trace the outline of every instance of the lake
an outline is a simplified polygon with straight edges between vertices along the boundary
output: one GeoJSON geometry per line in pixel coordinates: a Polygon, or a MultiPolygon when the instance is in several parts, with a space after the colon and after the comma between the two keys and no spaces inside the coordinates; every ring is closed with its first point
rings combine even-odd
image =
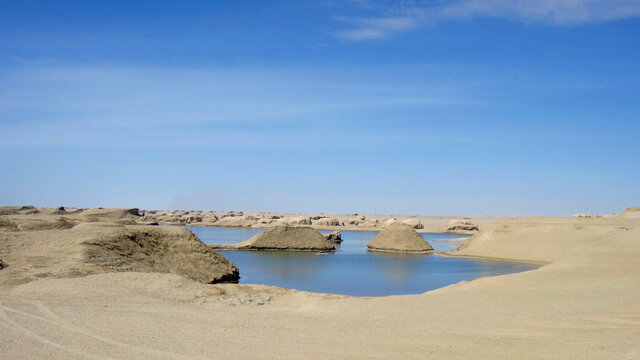
{"type": "MultiPolygon", "coordinates": [[[[468,281],[481,277],[515,273],[537,268],[537,265],[524,263],[478,259],[445,257],[437,254],[400,254],[367,252],[366,244],[376,236],[377,232],[363,231],[341,231],[343,241],[337,252],[321,254],[313,252],[217,250],[238,267],[240,272],[240,283],[269,285],[300,290],[356,296],[382,296],[421,293],[463,281],[468,281]]],[[[186,226],[206,244],[232,244],[246,240],[265,229],[186,226]]],[[[447,239],[460,238],[461,235],[433,233],[423,233],[422,236],[438,251],[447,251],[457,248],[461,242],[457,241],[437,241],[447,239]]],[[[326,233],[331,231],[320,231],[326,233]]]]}

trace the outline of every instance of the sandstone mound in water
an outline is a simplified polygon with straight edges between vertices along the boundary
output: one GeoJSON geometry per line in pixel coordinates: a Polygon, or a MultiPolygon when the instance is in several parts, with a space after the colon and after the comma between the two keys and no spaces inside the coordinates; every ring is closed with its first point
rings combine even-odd
{"type": "Polygon", "coordinates": [[[177,228],[145,226],[134,226],[112,231],[105,236],[96,237],[85,241],[86,248],[84,254],[87,262],[115,271],[164,272],[173,273],[205,283],[233,282],[239,280],[239,273],[237,267],[218,253],[208,247],[189,230],[182,228],[177,228]]]}
{"type": "Polygon", "coordinates": [[[241,243],[225,247],[229,248],[253,250],[296,250],[319,251],[330,251],[335,250],[335,246],[316,230],[310,227],[296,226],[286,226],[276,226],[258,234],[248,240],[241,243]]]}
{"type": "Polygon", "coordinates": [[[368,249],[378,251],[411,252],[430,252],[434,250],[429,243],[409,225],[401,222],[394,222],[386,227],[372,240],[367,245],[368,249]]]}

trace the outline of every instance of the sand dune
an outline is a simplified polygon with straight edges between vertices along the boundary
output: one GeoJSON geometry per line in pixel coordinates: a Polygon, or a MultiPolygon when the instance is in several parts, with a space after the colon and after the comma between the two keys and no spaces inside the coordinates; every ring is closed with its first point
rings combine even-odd
{"type": "Polygon", "coordinates": [[[21,232],[1,230],[0,258],[11,265],[0,272],[0,312],[2,333],[0,352],[6,358],[80,359],[85,358],[115,359],[306,358],[525,359],[640,359],[640,220],[626,214],[621,216],[594,218],[525,218],[482,224],[480,232],[467,241],[454,256],[478,256],[533,261],[548,264],[537,270],[464,282],[420,295],[362,298],[316,294],[263,286],[235,285],[206,285],[174,274],[129,272],[105,273],[77,277],[69,271],[73,261],[61,259],[47,270],[58,269],[58,275],[39,278],[36,265],[23,274],[14,269],[16,261],[33,264],[62,243],[52,234],[83,230],[75,229],[30,231],[46,236],[47,242],[21,244],[15,241],[21,232]],[[19,275],[30,276],[32,281],[20,284],[19,275]]]}

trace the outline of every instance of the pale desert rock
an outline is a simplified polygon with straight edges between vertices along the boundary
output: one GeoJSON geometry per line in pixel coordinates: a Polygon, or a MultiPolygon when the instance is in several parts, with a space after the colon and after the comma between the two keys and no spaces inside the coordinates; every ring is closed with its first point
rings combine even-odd
{"type": "Polygon", "coordinates": [[[181,223],[186,224],[198,223],[203,221],[203,216],[199,214],[193,214],[193,213],[181,217],[179,220],[181,223]]]}
{"type": "Polygon", "coordinates": [[[430,252],[434,250],[429,243],[409,225],[399,222],[395,222],[384,228],[374,239],[369,242],[367,246],[369,250],[403,252],[430,252]]]}
{"type": "Polygon", "coordinates": [[[289,220],[288,223],[292,225],[311,225],[312,223],[311,218],[307,216],[298,216],[300,217],[295,217],[289,220]]]}
{"type": "Polygon", "coordinates": [[[203,217],[202,222],[206,224],[212,224],[218,221],[220,219],[214,214],[209,213],[203,217]]]}
{"type": "Polygon", "coordinates": [[[226,216],[228,217],[223,217],[213,224],[216,226],[231,227],[249,227],[257,223],[257,220],[247,219],[243,216],[226,216]]]}
{"type": "Polygon", "coordinates": [[[279,225],[311,225],[312,223],[311,218],[307,216],[299,216],[295,217],[283,217],[279,219],[277,219],[275,223],[279,225]]]}
{"type": "Polygon", "coordinates": [[[380,223],[381,222],[377,219],[372,219],[374,220],[369,220],[362,222],[356,226],[368,228],[377,227],[380,223]]]}
{"type": "Polygon", "coordinates": [[[424,229],[424,227],[420,220],[416,218],[410,218],[408,219],[402,220],[402,222],[409,225],[414,229],[424,229]]]}
{"type": "Polygon", "coordinates": [[[269,225],[275,222],[273,221],[276,221],[270,218],[266,217],[265,218],[261,218],[257,220],[256,224],[253,226],[269,225]]]}
{"type": "Polygon", "coordinates": [[[452,220],[448,225],[446,229],[447,232],[470,231],[476,231],[478,230],[478,226],[476,224],[469,220],[465,219],[459,219],[455,220],[452,220]]]}
{"type": "Polygon", "coordinates": [[[387,226],[397,221],[398,220],[394,217],[390,218],[389,218],[383,221],[382,224],[383,226],[387,226]]]}
{"type": "Polygon", "coordinates": [[[346,220],[345,223],[347,225],[358,225],[365,220],[365,216],[360,216],[356,215],[346,220]]]}
{"type": "Polygon", "coordinates": [[[331,217],[321,217],[321,218],[314,220],[313,221],[313,225],[324,226],[340,226],[340,223],[338,219],[331,217]]]}
{"type": "Polygon", "coordinates": [[[602,215],[594,214],[575,214],[571,217],[578,218],[598,218],[602,217],[602,215]]]}

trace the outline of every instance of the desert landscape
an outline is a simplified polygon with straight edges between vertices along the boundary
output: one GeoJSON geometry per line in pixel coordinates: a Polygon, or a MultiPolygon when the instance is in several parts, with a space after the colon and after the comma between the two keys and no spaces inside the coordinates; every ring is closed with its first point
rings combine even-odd
{"type": "Polygon", "coordinates": [[[640,0],[439,0],[207,1],[20,0],[0,2],[0,360],[233,359],[640,360],[640,19],[640,0]]]}
{"type": "MultiPolygon", "coordinates": [[[[540,263],[544,265],[535,270],[460,283],[418,295],[365,298],[303,292],[267,286],[226,283],[237,277],[238,269],[204,245],[187,230],[173,227],[148,225],[137,209],[103,209],[69,210],[3,206],[0,225],[0,256],[4,267],[0,271],[2,331],[1,351],[5,358],[197,359],[216,358],[301,358],[374,358],[389,357],[465,359],[471,357],[485,359],[521,357],[541,359],[601,359],[608,358],[631,359],[640,357],[640,274],[637,270],[640,259],[640,208],[629,208],[616,215],[580,215],[569,218],[545,217],[496,219],[482,223],[478,232],[446,256],[485,257],[540,263]]],[[[440,226],[441,218],[431,224],[422,216],[425,227],[440,226]]]]}

